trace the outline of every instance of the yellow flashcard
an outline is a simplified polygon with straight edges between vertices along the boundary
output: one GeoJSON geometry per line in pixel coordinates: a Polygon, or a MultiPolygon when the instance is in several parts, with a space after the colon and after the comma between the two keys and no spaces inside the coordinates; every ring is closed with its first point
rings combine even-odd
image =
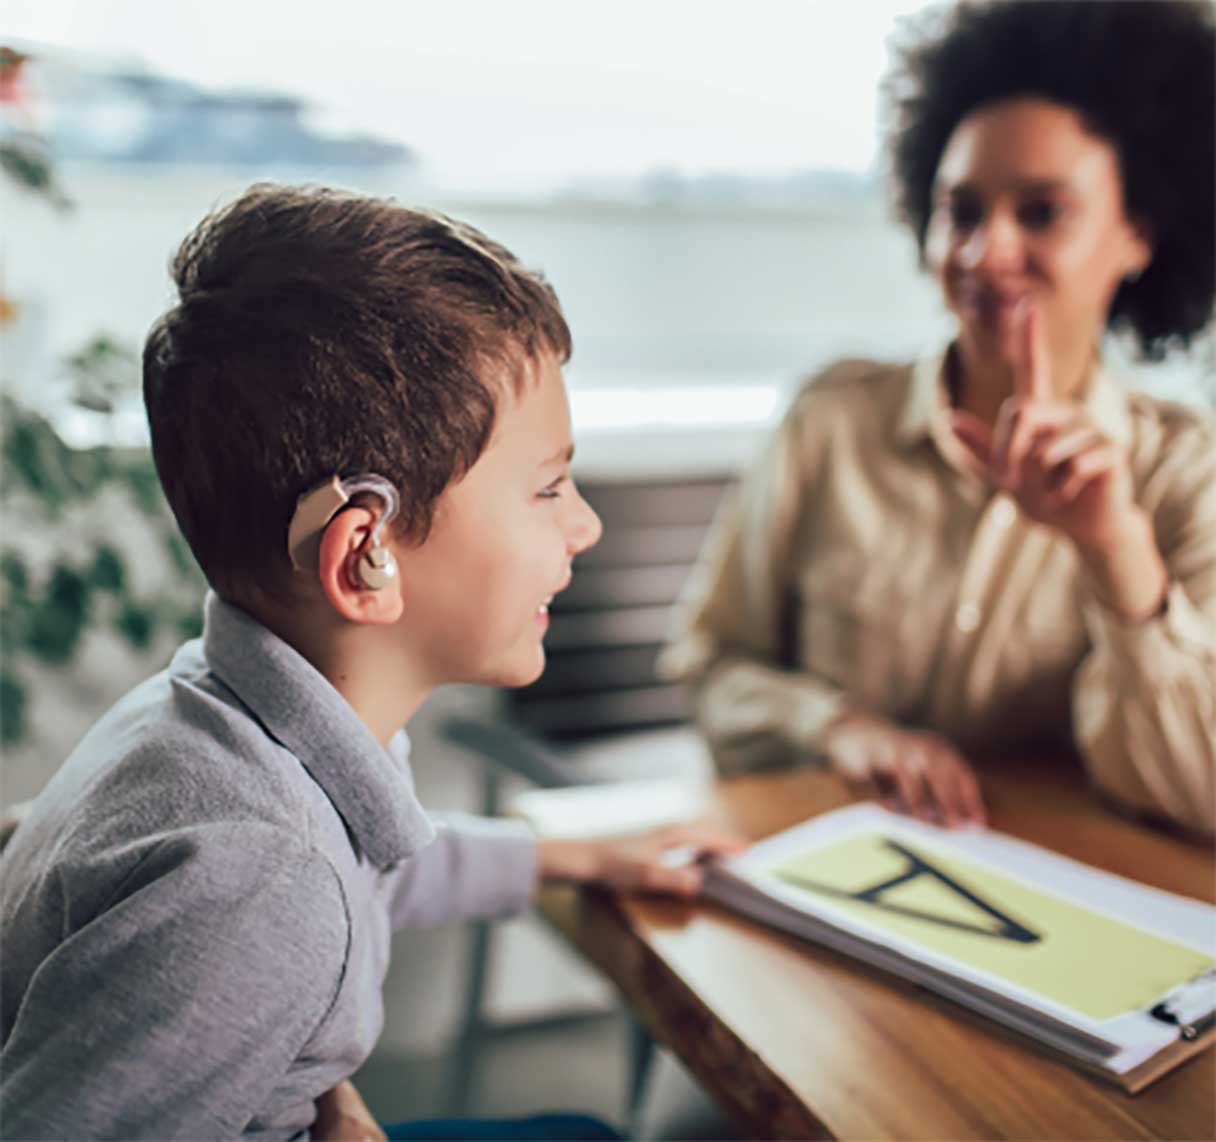
{"type": "Polygon", "coordinates": [[[1046,892],[955,855],[948,855],[914,840],[867,832],[781,862],[769,874],[821,901],[827,901],[884,930],[992,974],[1098,1021],[1151,1005],[1167,990],[1216,964],[1211,956],[1046,892]]]}

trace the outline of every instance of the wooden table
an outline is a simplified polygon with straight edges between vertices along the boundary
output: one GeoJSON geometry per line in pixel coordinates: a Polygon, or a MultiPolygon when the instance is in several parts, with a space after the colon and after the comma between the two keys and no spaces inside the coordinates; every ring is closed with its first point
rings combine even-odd
{"type": "MultiPolygon", "coordinates": [[[[611,978],[657,1039],[672,1048],[743,1131],[755,1138],[1030,1138],[1211,1139],[1216,1137],[1216,1052],[1209,1049],[1134,1097],[1037,1052],[1022,1040],[896,979],[809,944],[774,932],[719,908],[561,887],[542,894],[541,911],[564,936],[611,978]]],[[[1094,798],[1074,760],[1009,764],[982,776],[992,827],[1131,878],[1210,902],[1216,894],[1212,849],[1118,817],[1094,798]]],[[[719,781],[709,796],[710,816],[756,839],[853,799],[836,777],[815,770],[719,781]]]]}

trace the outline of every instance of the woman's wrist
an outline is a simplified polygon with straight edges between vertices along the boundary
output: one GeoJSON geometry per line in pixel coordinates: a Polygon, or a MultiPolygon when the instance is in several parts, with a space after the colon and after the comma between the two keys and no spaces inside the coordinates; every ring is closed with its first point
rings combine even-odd
{"type": "Polygon", "coordinates": [[[1157,545],[1151,519],[1146,513],[1137,508],[1128,515],[1124,526],[1104,543],[1089,546],[1078,543],[1078,550],[1104,604],[1125,622],[1144,622],[1159,612],[1168,590],[1168,571],[1157,545]]]}

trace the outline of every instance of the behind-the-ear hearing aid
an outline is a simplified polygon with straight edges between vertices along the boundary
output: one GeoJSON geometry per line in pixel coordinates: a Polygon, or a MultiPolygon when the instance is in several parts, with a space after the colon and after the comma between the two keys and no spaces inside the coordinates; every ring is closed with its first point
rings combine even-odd
{"type": "Polygon", "coordinates": [[[384,527],[391,522],[399,511],[399,496],[391,481],[374,474],[363,474],[343,479],[335,476],[300,496],[288,532],[288,552],[294,570],[308,570],[315,565],[321,535],[332,520],[354,495],[363,492],[375,494],[382,500],[384,508],[371,530],[371,545],[358,561],[357,569],[361,584],[372,590],[382,589],[396,578],[398,569],[391,552],[380,543],[384,527]]]}

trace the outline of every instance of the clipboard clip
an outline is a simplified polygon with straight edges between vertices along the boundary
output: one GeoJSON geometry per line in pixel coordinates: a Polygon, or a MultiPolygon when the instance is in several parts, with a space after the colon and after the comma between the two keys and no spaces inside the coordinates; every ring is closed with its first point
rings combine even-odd
{"type": "Polygon", "coordinates": [[[1151,1017],[1161,1022],[1176,1026],[1182,1039],[1192,1041],[1216,1021],[1216,967],[1211,967],[1170,990],[1147,1012],[1151,1017]]]}

